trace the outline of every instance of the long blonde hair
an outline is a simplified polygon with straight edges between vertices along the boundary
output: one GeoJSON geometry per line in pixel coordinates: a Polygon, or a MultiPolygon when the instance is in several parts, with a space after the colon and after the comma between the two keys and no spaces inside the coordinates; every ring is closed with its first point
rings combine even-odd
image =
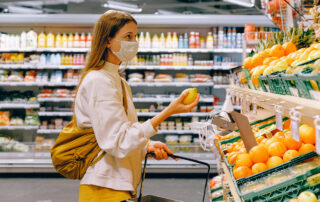
{"type": "MultiPolygon", "coordinates": [[[[92,36],[91,49],[89,56],[84,68],[82,69],[81,74],[80,82],[76,88],[76,95],[80,85],[87,74],[92,70],[98,70],[102,68],[105,64],[107,60],[108,52],[107,45],[111,39],[115,37],[116,33],[126,24],[130,22],[137,24],[136,20],[128,13],[114,10],[110,10],[101,15],[94,27],[92,36]]],[[[74,110],[74,104],[73,107],[74,110]]]]}

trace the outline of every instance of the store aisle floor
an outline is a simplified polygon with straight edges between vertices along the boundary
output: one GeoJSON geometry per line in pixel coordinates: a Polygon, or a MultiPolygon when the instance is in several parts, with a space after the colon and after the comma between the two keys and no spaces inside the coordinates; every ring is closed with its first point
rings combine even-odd
{"type": "MultiPolygon", "coordinates": [[[[78,188],[80,182],[61,178],[2,178],[0,181],[0,190],[1,202],[76,202],[78,199],[78,188]]],[[[163,179],[153,178],[151,179],[146,179],[144,187],[144,193],[166,197],[185,201],[186,202],[201,202],[204,185],[204,179],[163,179]]]]}

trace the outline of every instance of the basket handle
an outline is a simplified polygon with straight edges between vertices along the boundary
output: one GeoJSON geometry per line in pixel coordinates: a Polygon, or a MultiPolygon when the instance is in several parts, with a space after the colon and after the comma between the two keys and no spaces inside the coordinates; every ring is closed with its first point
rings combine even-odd
{"type": "MultiPolygon", "coordinates": [[[[202,202],[206,201],[205,200],[207,186],[210,172],[210,165],[208,163],[204,162],[189,158],[181,156],[168,154],[169,157],[177,159],[181,159],[193,162],[204,165],[208,167],[208,170],[205,185],[202,202]]],[[[150,155],[154,156],[156,154],[152,152],[148,152],[145,156],[145,159],[142,174],[141,179],[140,190],[138,200],[138,202],[141,202],[143,186],[143,184],[145,177],[147,161],[148,155],[150,155]]]]}

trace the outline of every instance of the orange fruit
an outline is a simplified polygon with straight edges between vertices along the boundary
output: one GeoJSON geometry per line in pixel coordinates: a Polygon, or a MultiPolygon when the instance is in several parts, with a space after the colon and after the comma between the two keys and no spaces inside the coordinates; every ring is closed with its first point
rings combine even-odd
{"type": "Polygon", "coordinates": [[[284,163],[283,159],[277,156],[273,156],[269,158],[267,162],[267,167],[270,168],[277,166],[283,163],[284,163]]]}
{"type": "Polygon", "coordinates": [[[273,138],[268,139],[265,144],[266,148],[268,149],[270,145],[271,144],[275,142],[283,142],[283,138],[275,137],[271,137],[273,138]]]}
{"type": "Polygon", "coordinates": [[[265,58],[263,62],[263,66],[264,65],[268,66],[271,62],[278,59],[277,57],[267,57],[269,58],[265,58]]]}
{"type": "Polygon", "coordinates": [[[283,47],[285,52],[284,51],[284,55],[287,55],[285,56],[289,55],[289,54],[294,52],[298,50],[297,49],[296,45],[291,42],[287,42],[283,44],[282,47],[283,47]]]}
{"type": "Polygon", "coordinates": [[[312,127],[306,124],[304,124],[299,127],[299,133],[301,138],[304,143],[309,144],[315,144],[315,129],[312,127]]]}
{"type": "Polygon", "coordinates": [[[229,165],[233,165],[235,162],[237,158],[238,154],[239,153],[233,153],[229,155],[228,156],[227,160],[229,164],[229,165]]]}
{"type": "Polygon", "coordinates": [[[268,151],[265,147],[257,145],[257,146],[252,147],[249,153],[251,160],[254,163],[262,163],[267,161],[269,157],[269,155],[268,151]]]}
{"type": "Polygon", "coordinates": [[[252,67],[252,57],[249,57],[245,59],[243,63],[244,68],[247,69],[251,69],[252,67]]]}
{"type": "Polygon", "coordinates": [[[250,168],[252,166],[252,162],[249,154],[241,153],[243,154],[239,154],[236,160],[235,165],[239,167],[242,166],[246,166],[250,168]]]}
{"type": "Polygon", "coordinates": [[[283,158],[284,162],[288,161],[293,158],[299,156],[299,152],[295,150],[288,150],[284,153],[283,158]]]}
{"type": "Polygon", "coordinates": [[[283,138],[284,137],[284,133],[281,131],[277,132],[274,136],[275,137],[283,138]]]}
{"type": "Polygon", "coordinates": [[[252,168],[252,173],[255,174],[263,171],[268,169],[266,164],[264,163],[257,163],[253,165],[252,168]]]}
{"type": "Polygon", "coordinates": [[[284,143],[280,142],[273,142],[275,143],[271,143],[268,148],[268,153],[269,151],[270,156],[275,156],[282,157],[283,155],[287,150],[286,145],[285,147],[284,143]]]}
{"type": "Polygon", "coordinates": [[[252,64],[251,68],[253,68],[263,64],[264,57],[261,55],[257,54],[253,56],[252,59],[252,64]]]}
{"type": "Polygon", "coordinates": [[[288,120],[284,121],[283,124],[283,130],[285,130],[290,129],[290,125],[291,123],[289,118],[288,120]]]}
{"type": "Polygon", "coordinates": [[[302,144],[302,145],[299,150],[299,153],[300,155],[308,153],[314,151],[316,151],[316,149],[314,145],[310,144],[302,144]]]}
{"type": "Polygon", "coordinates": [[[227,148],[227,153],[231,153],[233,150],[233,145],[229,146],[227,148]]]}
{"type": "Polygon", "coordinates": [[[301,139],[300,138],[300,142],[298,142],[292,138],[291,132],[287,132],[285,135],[284,139],[284,143],[286,147],[290,150],[297,150],[301,147],[302,143],[301,139]]]}
{"type": "Polygon", "coordinates": [[[285,53],[285,49],[280,45],[274,45],[271,49],[271,55],[274,57],[282,58],[280,57],[284,56],[285,53]]]}
{"type": "Polygon", "coordinates": [[[265,58],[271,57],[271,50],[270,49],[266,49],[264,50],[257,54],[261,55],[264,59],[265,58]]]}
{"type": "Polygon", "coordinates": [[[235,179],[239,179],[245,177],[247,177],[253,174],[250,168],[249,168],[245,166],[239,166],[241,167],[236,167],[238,168],[234,169],[233,174],[235,178],[235,179]]]}

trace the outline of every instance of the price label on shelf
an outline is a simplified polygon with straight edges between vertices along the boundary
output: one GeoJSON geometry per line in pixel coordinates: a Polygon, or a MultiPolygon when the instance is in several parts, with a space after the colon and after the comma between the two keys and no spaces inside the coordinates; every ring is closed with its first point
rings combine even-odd
{"type": "Polygon", "coordinates": [[[316,133],[316,150],[317,154],[319,154],[320,156],[320,116],[316,116],[314,122],[316,133]]]}
{"type": "Polygon", "coordinates": [[[275,105],[276,119],[276,128],[281,131],[283,130],[283,117],[282,106],[278,105],[275,105]]]}
{"type": "Polygon", "coordinates": [[[296,109],[291,109],[289,115],[290,115],[291,123],[291,128],[292,138],[298,142],[300,141],[299,130],[300,123],[301,117],[301,113],[295,110],[296,109]]]}

